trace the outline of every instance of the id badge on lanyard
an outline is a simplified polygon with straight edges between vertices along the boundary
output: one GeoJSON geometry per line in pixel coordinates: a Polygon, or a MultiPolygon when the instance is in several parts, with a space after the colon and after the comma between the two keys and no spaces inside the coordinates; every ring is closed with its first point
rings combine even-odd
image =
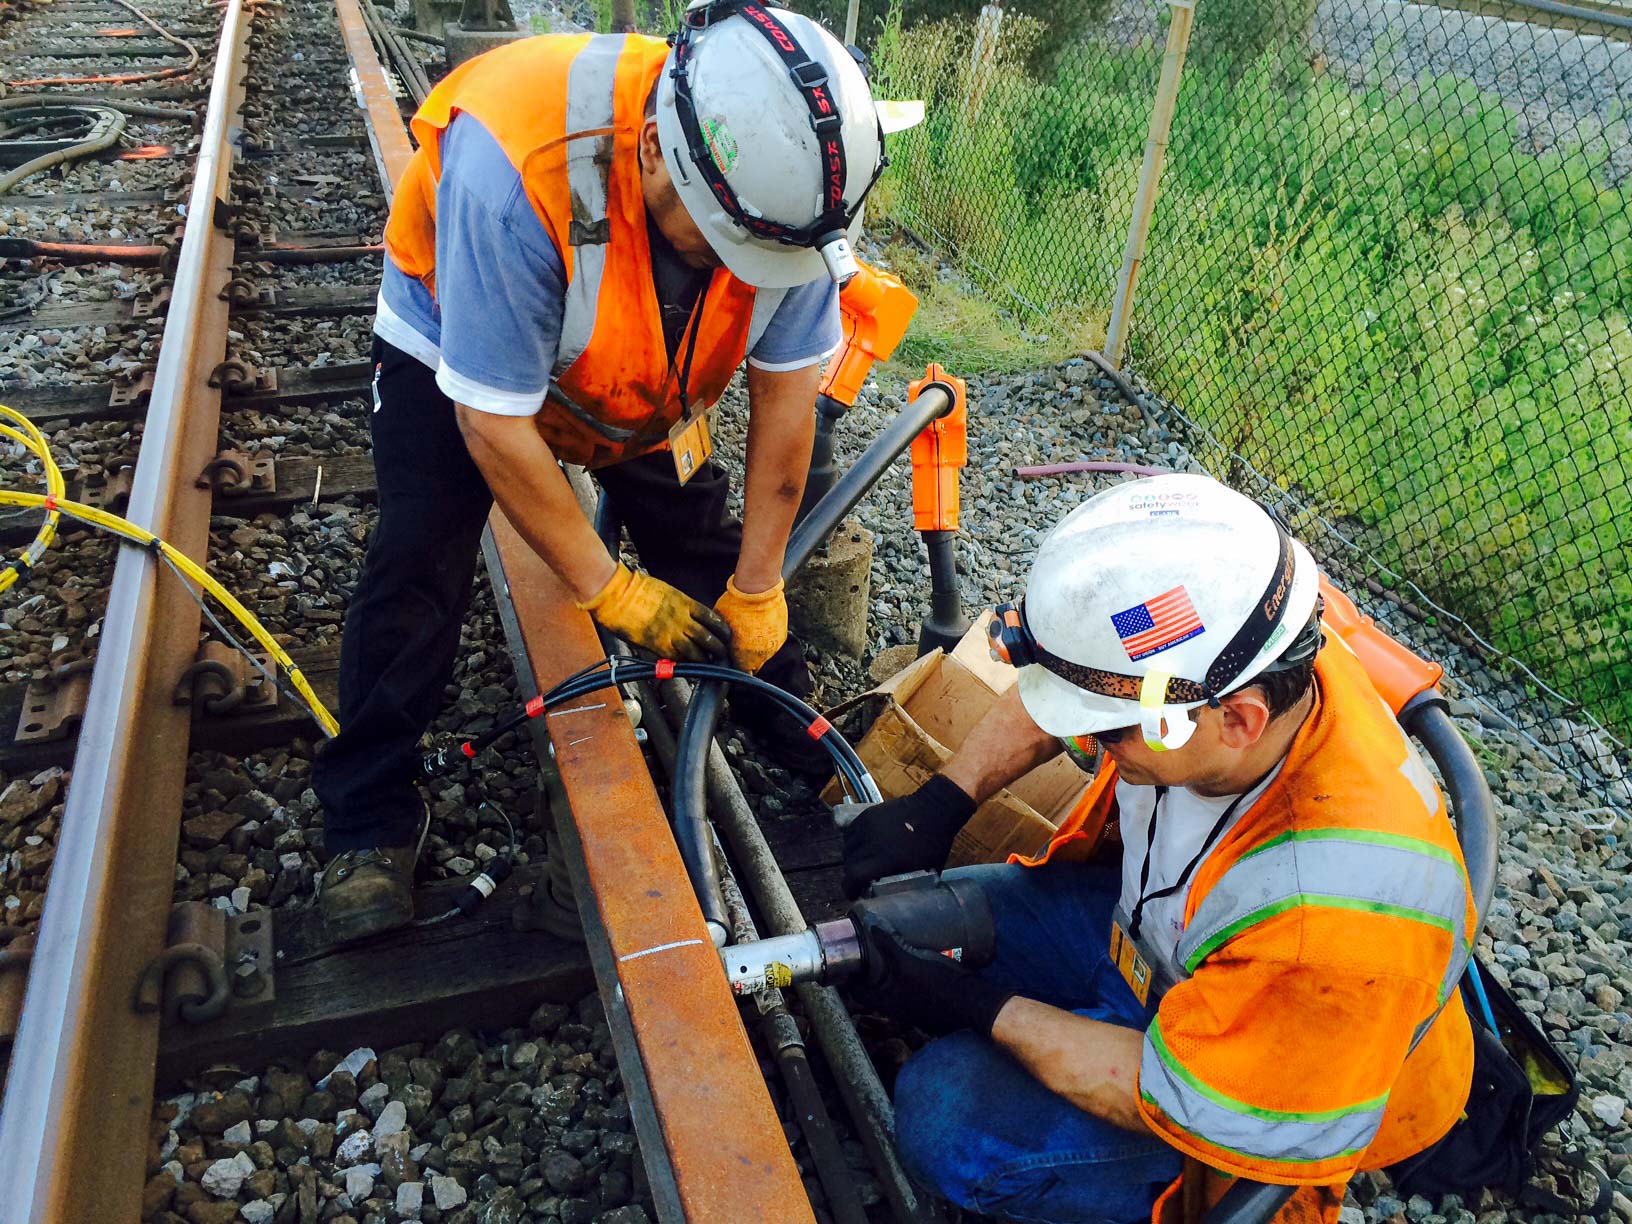
{"type": "Polygon", "coordinates": [[[682,487],[706,464],[712,452],[712,440],[707,421],[707,405],[694,406],[690,399],[688,384],[699,331],[702,325],[702,308],[707,295],[706,283],[694,304],[689,326],[689,335],[684,358],[679,370],[679,394],[683,410],[680,420],[668,431],[668,440],[678,480],[682,487]]]}
{"type": "Polygon", "coordinates": [[[708,426],[706,409],[688,412],[668,431],[668,440],[678,480],[682,486],[707,462],[712,452],[712,440],[708,426]]]}
{"type": "Polygon", "coordinates": [[[1151,967],[1139,951],[1133,939],[1118,920],[1113,917],[1110,930],[1109,953],[1111,959],[1137,999],[1141,1007],[1147,1006],[1151,983],[1151,967]]]}

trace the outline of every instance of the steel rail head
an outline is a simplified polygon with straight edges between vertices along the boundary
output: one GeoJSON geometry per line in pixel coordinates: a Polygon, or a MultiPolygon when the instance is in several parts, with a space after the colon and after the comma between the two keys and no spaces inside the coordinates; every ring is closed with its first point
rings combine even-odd
{"type": "MultiPolygon", "coordinates": [[[[152,557],[127,549],[116,562],[95,670],[0,1117],[0,1220],[134,1219],[140,1212],[159,1018],[133,1012],[131,1001],[139,974],[164,945],[186,760],[188,713],[169,701],[174,678],[196,647],[199,612],[178,586],[163,589],[152,557]]],[[[235,153],[249,17],[241,0],[227,2],[172,298],[130,503],[129,518],[199,556],[207,543],[209,496],[192,481],[215,447],[220,394],[203,391],[204,377],[224,353],[227,304],[216,297],[232,258],[230,245],[215,227],[216,203],[225,199],[235,153]]]]}
{"type": "Polygon", "coordinates": [[[360,109],[364,111],[369,140],[388,202],[393,196],[396,183],[406,169],[414,152],[391,91],[390,83],[370,38],[367,20],[358,0],[335,0],[336,12],[351,67],[355,98],[360,109]]]}
{"type": "MultiPolygon", "coordinates": [[[[643,1152],[662,1219],[812,1221],[813,1217],[726,980],[621,701],[596,693],[562,707],[546,719],[569,811],[555,814],[624,1078],[640,1105],[643,1152]]],[[[497,512],[489,522],[496,543],[488,551],[495,592],[508,630],[515,626],[523,687],[544,691],[603,653],[592,624],[544,563],[497,512]]]]}

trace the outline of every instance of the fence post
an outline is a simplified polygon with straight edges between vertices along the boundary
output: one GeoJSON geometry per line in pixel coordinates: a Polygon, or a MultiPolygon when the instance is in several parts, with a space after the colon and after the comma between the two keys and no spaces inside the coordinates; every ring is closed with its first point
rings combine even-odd
{"type": "Polygon", "coordinates": [[[1144,250],[1166,153],[1183,65],[1193,24],[1196,0],[1169,0],[1171,17],[1165,53],[1155,99],[1125,253],[1114,297],[1105,346],[1105,355],[1116,368],[1121,367],[1135,285],[1144,250]]]}
{"type": "Polygon", "coordinates": [[[983,4],[976,20],[976,27],[970,67],[969,86],[964,99],[964,124],[973,124],[995,72],[1003,7],[1001,3],[993,2],[983,4]]]}
{"type": "Polygon", "coordinates": [[[846,45],[855,46],[856,42],[860,0],[848,0],[844,31],[844,41],[846,45]]]}

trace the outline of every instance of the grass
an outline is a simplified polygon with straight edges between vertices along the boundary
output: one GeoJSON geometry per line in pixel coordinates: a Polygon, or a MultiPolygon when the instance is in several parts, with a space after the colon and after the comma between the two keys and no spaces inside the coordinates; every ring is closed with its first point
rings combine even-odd
{"type": "MultiPolygon", "coordinates": [[[[1414,90],[1358,89],[1273,47],[1249,65],[1201,60],[1188,68],[1136,307],[1127,363],[1250,460],[1350,522],[1379,556],[1624,733],[1632,724],[1632,191],[1606,185],[1602,155],[1584,148],[1534,152],[1499,101],[1456,79],[1421,81],[1414,90]]],[[[894,141],[884,209],[935,241],[970,277],[1049,336],[1092,335],[1116,280],[1161,52],[1083,41],[1055,56],[1045,77],[1028,67],[1039,30],[1005,16],[1005,46],[977,103],[971,103],[967,28],[886,24],[875,51],[881,95],[925,98],[930,120],[894,141]]],[[[979,306],[930,298],[920,343],[956,363],[971,346],[1011,362],[1017,344],[984,340],[979,306]]]]}

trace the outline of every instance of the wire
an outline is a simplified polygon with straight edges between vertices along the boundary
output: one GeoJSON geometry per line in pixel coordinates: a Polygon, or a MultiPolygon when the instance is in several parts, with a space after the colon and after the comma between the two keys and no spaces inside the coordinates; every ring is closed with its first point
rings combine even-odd
{"type": "Polygon", "coordinates": [[[108,149],[117,143],[126,125],[126,115],[111,107],[53,101],[31,107],[0,112],[0,151],[9,146],[43,148],[40,153],[0,175],[0,195],[6,194],[24,179],[53,166],[85,158],[108,149]],[[33,141],[25,138],[30,134],[37,136],[33,141]]]}
{"type": "MultiPolygon", "coordinates": [[[[0,418],[15,422],[20,429],[0,423],[0,435],[18,442],[42,461],[47,491],[45,495],[0,488],[0,505],[43,508],[47,514],[33,541],[0,571],[0,594],[34,569],[54,538],[62,515],[85,523],[141,547],[169,565],[195,600],[204,603],[187,580],[209,594],[238,621],[283,670],[294,690],[289,696],[308,709],[328,737],[338,733],[338,723],[320,701],[296,663],[257,618],[205,568],[177,548],[129,520],[94,506],[66,500],[63,475],[43,435],[26,416],[0,403],[0,418]]],[[[223,626],[206,605],[204,613],[230,644],[277,684],[277,679],[223,626]]],[[[280,691],[290,692],[279,683],[280,691]]]]}
{"type": "Polygon", "coordinates": [[[134,15],[167,42],[183,48],[187,56],[186,64],[162,69],[126,74],[39,78],[7,81],[7,85],[14,88],[90,84],[126,84],[167,79],[188,74],[198,65],[200,57],[197,49],[192,43],[173,34],[157,23],[154,19],[127,0],[113,0],[134,15]]]}
{"type": "Polygon", "coordinates": [[[567,678],[486,732],[459,745],[446,747],[421,759],[421,775],[433,778],[473,759],[505,735],[553,707],[603,689],[640,681],[675,678],[716,681],[742,686],[764,694],[797,719],[834,760],[835,769],[849,793],[865,802],[881,802],[881,793],[853,746],[822,716],[802,700],[756,676],[722,664],[636,659],[611,655],[567,678]]]}

